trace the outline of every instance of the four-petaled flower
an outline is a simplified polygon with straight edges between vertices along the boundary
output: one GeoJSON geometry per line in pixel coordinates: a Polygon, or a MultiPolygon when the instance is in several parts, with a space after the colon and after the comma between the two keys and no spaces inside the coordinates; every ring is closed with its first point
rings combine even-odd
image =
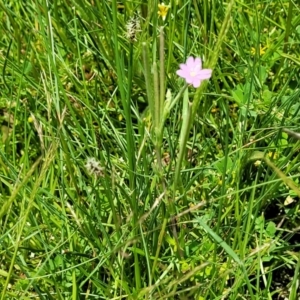
{"type": "Polygon", "coordinates": [[[168,11],[170,7],[169,5],[165,5],[163,1],[161,4],[158,4],[158,14],[161,18],[162,16],[163,21],[165,21],[168,11]]]}
{"type": "Polygon", "coordinates": [[[186,62],[186,64],[180,64],[180,69],[176,71],[177,75],[185,79],[187,83],[192,84],[195,88],[199,87],[202,81],[210,78],[212,74],[212,70],[210,69],[202,69],[202,63],[200,58],[189,57],[186,62]]]}

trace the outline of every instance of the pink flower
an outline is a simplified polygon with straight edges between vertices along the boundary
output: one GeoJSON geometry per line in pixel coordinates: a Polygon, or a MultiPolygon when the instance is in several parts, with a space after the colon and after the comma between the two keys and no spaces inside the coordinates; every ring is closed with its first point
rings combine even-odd
{"type": "Polygon", "coordinates": [[[185,79],[187,83],[192,84],[195,88],[199,87],[202,81],[210,78],[212,74],[212,70],[210,69],[202,69],[202,63],[200,58],[189,57],[186,62],[186,64],[180,64],[180,69],[176,71],[177,75],[185,79]]]}

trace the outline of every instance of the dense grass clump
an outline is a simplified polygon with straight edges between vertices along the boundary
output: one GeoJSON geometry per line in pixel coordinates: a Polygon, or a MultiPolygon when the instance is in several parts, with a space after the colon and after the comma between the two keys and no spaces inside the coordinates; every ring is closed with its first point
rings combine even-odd
{"type": "Polygon", "coordinates": [[[231,299],[299,299],[299,231],[300,225],[299,202],[300,85],[299,70],[300,14],[296,1],[179,0],[162,3],[155,0],[131,1],[102,0],[96,1],[65,0],[37,1],[4,0],[0,4],[0,119],[1,125],[0,160],[0,299],[231,299]],[[204,69],[212,69],[212,77],[202,81],[199,87],[188,84],[175,73],[189,57],[201,58],[204,69]]]}

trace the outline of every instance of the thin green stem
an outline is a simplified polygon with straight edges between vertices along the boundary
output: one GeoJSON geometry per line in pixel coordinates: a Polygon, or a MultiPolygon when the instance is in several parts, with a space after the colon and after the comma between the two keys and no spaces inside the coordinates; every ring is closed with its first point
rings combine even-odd
{"type": "Polygon", "coordinates": [[[160,125],[163,120],[162,119],[164,109],[165,95],[165,56],[165,48],[164,27],[160,27],[160,38],[159,51],[159,55],[160,71],[159,69],[160,75],[160,88],[159,92],[160,92],[159,108],[160,114],[159,123],[160,125]]]}
{"type": "MultiPolygon", "coordinates": [[[[121,58],[118,37],[119,32],[118,28],[117,9],[117,1],[113,0],[112,3],[113,27],[113,34],[114,46],[115,60],[117,69],[117,73],[118,87],[120,92],[122,104],[124,111],[126,123],[127,156],[129,167],[129,183],[131,194],[131,205],[133,212],[133,236],[136,236],[138,228],[137,226],[138,214],[136,194],[136,176],[135,155],[135,151],[133,129],[132,121],[131,116],[131,98],[132,80],[133,72],[132,74],[133,58],[133,48],[132,44],[130,45],[129,62],[128,68],[127,87],[127,96],[125,90],[126,83],[124,69],[124,62],[121,58]]],[[[141,287],[141,281],[139,260],[137,251],[134,250],[134,258],[135,280],[136,288],[138,291],[141,287]]],[[[134,244],[134,248],[137,246],[134,244]]]]}

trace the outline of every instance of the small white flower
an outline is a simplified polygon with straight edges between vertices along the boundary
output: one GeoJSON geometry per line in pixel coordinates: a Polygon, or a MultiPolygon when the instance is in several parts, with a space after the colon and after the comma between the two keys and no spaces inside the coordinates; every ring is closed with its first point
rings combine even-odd
{"type": "Polygon", "coordinates": [[[88,158],[86,163],[85,166],[85,167],[90,174],[99,177],[99,176],[103,176],[103,172],[104,168],[101,167],[99,162],[94,158],[88,158]]]}

